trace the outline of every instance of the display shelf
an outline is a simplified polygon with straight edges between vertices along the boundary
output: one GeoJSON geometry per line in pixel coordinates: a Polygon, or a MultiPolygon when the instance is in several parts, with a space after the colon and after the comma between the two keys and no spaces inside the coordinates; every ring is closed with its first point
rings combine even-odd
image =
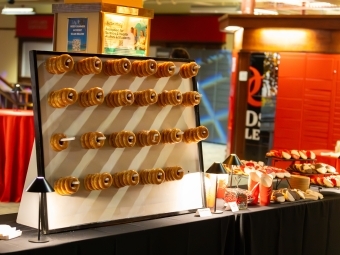
{"type": "MultiPolygon", "coordinates": [[[[81,144],[81,138],[84,133],[98,131],[103,133],[108,139],[112,133],[127,130],[136,134],[143,130],[162,130],[172,128],[177,128],[183,131],[200,125],[198,106],[188,107],[167,105],[162,107],[157,104],[142,107],[135,105],[119,107],[108,107],[107,103],[83,108],[78,102],[63,108],[54,108],[48,103],[49,93],[65,88],[74,88],[78,93],[96,87],[103,89],[105,96],[112,91],[128,89],[134,92],[152,89],[158,94],[165,90],[198,91],[195,78],[184,79],[179,74],[180,67],[190,60],[183,59],[152,58],[158,63],[172,60],[176,69],[174,76],[159,78],[153,76],[139,77],[131,74],[108,76],[102,72],[98,74],[80,75],[73,70],[62,74],[51,74],[46,70],[45,63],[48,58],[68,53],[76,62],[88,57],[97,56],[103,63],[108,60],[121,59],[123,56],[113,55],[36,51],[30,51],[34,107],[35,135],[35,150],[36,156],[32,154],[26,181],[25,189],[36,175],[42,175],[52,184],[61,177],[74,176],[80,180],[80,188],[74,195],[62,196],[56,193],[47,194],[43,215],[43,229],[45,233],[57,232],[67,229],[75,229],[104,224],[114,224],[189,212],[204,207],[204,198],[202,174],[203,170],[203,160],[201,143],[190,143],[180,142],[171,144],[161,143],[152,146],[116,148],[110,146],[109,141],[105,141],[104,146],[98,149],[84,149],[81,144]],[[108,172],[112,175],[129,169],[137,170],[161,168],[179,165],[185,174],[181,180],[164,182],[159,185],[149,184],[89,191],[84,186],[84,178],[89,174],[108,172]],[[76,139],[69,142],[68,148],[58,152],[51,148],[50,139],[54,133],[61,133],[76,139]]],[[[36,200],[32,194],[24,192],[18,215],[18,222],[35,228],[37,224],[34,217],[36,200]]],[[[132,61],[147,60],[147,57],[125,57],[132,61]]]]}

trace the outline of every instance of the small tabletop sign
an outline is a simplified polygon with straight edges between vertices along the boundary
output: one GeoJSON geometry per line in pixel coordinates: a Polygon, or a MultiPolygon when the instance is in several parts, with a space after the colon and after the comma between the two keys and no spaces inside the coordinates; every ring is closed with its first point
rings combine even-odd
{"type": "Polygon", "coordinates": [[[228,203],[230,207],[232,212],[236,212],[240,210],[239,209],[238,206],[236,202],[230,202],[228,203]]]}
{"type": "Polygon", "coordinates": [[[201,217],[205,217],[213,215],[212,214],[210,210],[210,208],[203,208],[201,209],[197,209],[196,214],[195,212],[195,216],[201,217]]]}

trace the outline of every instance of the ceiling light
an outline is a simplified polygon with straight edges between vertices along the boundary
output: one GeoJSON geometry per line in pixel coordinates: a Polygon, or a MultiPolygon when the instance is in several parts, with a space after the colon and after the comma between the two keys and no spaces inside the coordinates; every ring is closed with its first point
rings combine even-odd
{"type": "Polygon", "coordinates": [[[225,31],[228,33],[233,33],[239,30],[240,29],[242,28],[238,26],[227,26],[226,28],[225,26],[225,31]]]}
{"type": "Polygon", "coordinates": [[[229,14],[233,14],[237,13],[240,9],[240,7],[238,6],[203,6],[193,5],[191,6],[190,7],[190,13],[218,13],[229,14]]]}
{"type": "Polygon", "coordinates": [[[278,12],[276,11],[261,9],[256,9],[255,7],[254,12],[254,14],[257,15],[278,15],[278,12]]]}
{"type": "Polygon", "coordinates": [[[35,14],[34,10],[33,8],[25,7],[16,7],[10,8],[4,7],[2,10],[1,14],[6,15],[30,15],[35,14]]]}

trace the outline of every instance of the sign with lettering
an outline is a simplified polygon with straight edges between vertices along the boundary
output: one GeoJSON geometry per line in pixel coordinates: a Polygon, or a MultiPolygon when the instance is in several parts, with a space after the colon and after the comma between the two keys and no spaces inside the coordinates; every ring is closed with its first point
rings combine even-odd
{"type": "Polygon", "coordinates": [[[103,32],[103,53],[107,54],[145,56],[147,55],[147,51],[149,44],[149,40],[148,36],[149,32],[149,18],[134,17],[128,16],[123,16],[110,13],[104,13],[103,32]]]}
{"type": "Polygon", "coordinates": [[[23,38],[44,38],[51,39],[52,41],[53,36],[54,16],[52,15],[17,15],[16,18],[16,37],[23,38]]]}
{"type": "Polygon", "coordinates": [[[270,139],[271,131],[267,128],[263,128],[266,126],[274,126],[275,105],[275,101],[277,90],[277,76],[279,60],[279,55],[276,53],[252,53],[251,55],[249,71],[250,75],[248,82],[247,104],[245,130],[245,158],[253,160],[258,160],[265,161],[265,153],[271,148],[270,139]]]}
{"type": "Polygon", "coordinates": [[[88,19],[86,18],[69,18],[68,21],[68,34],[67,51],[70,52],[86,52],[87,46],[87,42],[88,38],[87,37],[88,19]]]}

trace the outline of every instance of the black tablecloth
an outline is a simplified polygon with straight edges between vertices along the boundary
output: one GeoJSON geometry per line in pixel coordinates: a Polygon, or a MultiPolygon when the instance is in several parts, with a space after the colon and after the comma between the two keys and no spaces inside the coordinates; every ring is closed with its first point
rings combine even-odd
{"type": "Polygon", "coordinates": [[[340,254],[340,195],[332,192],[322,192],[324,196],[323,200],[314,201],[288,202],[278,205],[271,205],[267,207],[254,207],[237,215],[237,221],[236,225],[240,234],[235,247],[236,254],[243,255],[328,255],[336,255],[340,254]]]}
{"type": "Polygon", "coordinates": [[[190,255],[219,255],[223,254],[234,255],[340,255],[340,194],[329,192],[322,192],[325,199],[316,201],[288,202],[281,204],[273,204],[264,207],[254,206],[236,213],[228,212],[221,214],[214,214],[210,217],[196,217],[192,214],[187,214],[163,218],[132,223],[51,234],[47,236],[52,240],[48,243],[39,244],[29,243],[28,239],[37,237],[37,230],[15,223],[16,214],[0,216],[0,224],[8,224],[23,231],[22,236],[8,241],[0,241],[0,254],[43,255],[94,255],[128,255],[133,254],[144,255],[179,255],[183,254],[190,255]]]}
{"type": "Polygon", "coordinates": [[[210,254],[208,255],[234,254],[234,248],[235,216],[231,214],[227,215],[223,214],[209,217],[196,217],[192,214],[185,214],[176,216],[132,223],[67,232],[48,235],[51,241],[47,243],[41,243],[37,244],[28,242],[28,239],[37,237],[37,230],[16,224],[15,221],[15,215],[1,217],[1,224],[8,224],[13,227],[15,226],[24,231],[22,236],[8,241],[0,241],[0,254],[43,255],[59,255],[63,254],[68,255],[103,255],[107,254],[114,255],[128,255],[133,254],[144,255],[153,255],[210,254]]]}

